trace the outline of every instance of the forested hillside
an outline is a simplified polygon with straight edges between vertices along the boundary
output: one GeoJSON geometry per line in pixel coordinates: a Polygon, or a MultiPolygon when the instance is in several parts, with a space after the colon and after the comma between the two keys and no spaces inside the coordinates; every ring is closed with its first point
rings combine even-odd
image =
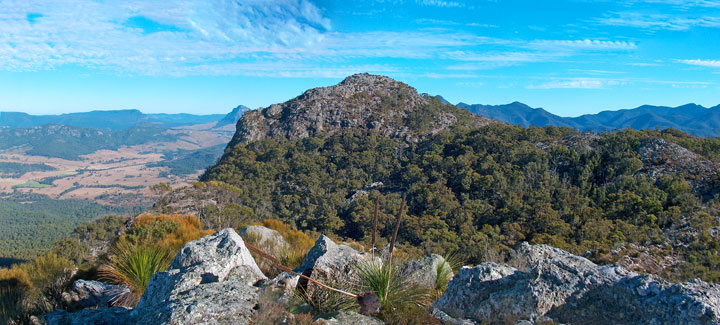
{"type": "Polygon", "coordinates": [[[0,229],[0,257],[23,259],[33,258],[49,250],[55,242],[65,238],[69,234],[80,224],[108,214],[123,213],[123,208],[105,206],[85,200],[53,200],[41,195],[16,195],[16,196],[0,200],[0,221],[3,225],[0,229]]]}
{"type": "MultiPolygon", "coordinates": [[[[334,233],[358,240],[368,240],[375,198],[380,197],[381,213],[380,233],[390,235],[395,212],[399,209],[401,193],[407,193],[408,216],[400,232],[401,241],[431,252],[464,252],[473,263],[525,241],[548,244],[582,254],[588,251],[598,259],[623,242],[661,249],[658,257],[669,254],[685,260],[662,270],[678,277],[698,276],[717,281],[720,260],[717,249],[720,241],[714,234],[717,228],[719,178],[717,164],[664,139],[672,139],[700,151],[701,144],[711,142],[716,148],[718,140],[703,140],[675,132],[627,131],[592,136],[561,128],[526,128],[496,124],[476,129],[458,129],[443,133],[411,147],[373,133],[348,132],[331,136],[321,135],[300,139],[271,139],[236,146],[202,178],[206,181],[219,181],[233,186],[235,195],[230,201],[250,208],[258,219],[276,217],[297,224],[300,228],[334,233]],[[376,182],[385,184],[368,194],[362,191],[376,182]],[[679,157],[692,157],[681,162],[679,157]]],[[[704,153],[717,158],[718,150],[704,153]]]]}

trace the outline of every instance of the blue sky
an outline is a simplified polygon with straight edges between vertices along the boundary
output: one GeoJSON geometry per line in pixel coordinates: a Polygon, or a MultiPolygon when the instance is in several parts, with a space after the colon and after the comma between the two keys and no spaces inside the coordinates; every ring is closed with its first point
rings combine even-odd
{"type": "Polygon", "coordinates": [[[498,104],[520,101],[566,117],[649,104],[675,106],[692,102],[708,106],[720,105],[720,0],[543,0],[365,0],[351,1],[261,0],[69,1],[0,0],[0,110],[43,114],[93,110],[135,108],[147,112],[226,113],[240,103],[254,108],[288,100],[309,88],[334,84],[351,73],[366,72],[388,75],[416,87],[421,92],[442,95],[451,102],[498,104]]]}

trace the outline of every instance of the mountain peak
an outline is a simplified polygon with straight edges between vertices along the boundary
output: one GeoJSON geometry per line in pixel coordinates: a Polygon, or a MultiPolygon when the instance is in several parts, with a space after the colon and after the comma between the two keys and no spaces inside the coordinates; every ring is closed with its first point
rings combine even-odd
{"type": "Polygon", "coordinates": [[[490,122],[488,119],[472,115],[451,105],[445,105],[438,98],[421,96],[414,88],[385,76],[363,73],[350,76],[336,85],[311,89],[306,91],[301,95],[282,104],[275,104],[263,109],[248,112],[239,120],[237,132],[230,145],[268,138],[282,137],[289,138],[299,138],[311,136],[321,132],[332,134],[346,129],[365,130],[373,130],[385,136],[402,139],[413,143],[428,134],[435,133],[460,120],[482,125],[490,122]]]}

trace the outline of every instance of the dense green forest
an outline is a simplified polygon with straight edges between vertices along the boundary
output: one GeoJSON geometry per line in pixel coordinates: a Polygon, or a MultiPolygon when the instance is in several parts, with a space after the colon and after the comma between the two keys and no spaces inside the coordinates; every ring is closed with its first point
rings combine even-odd
{"type": "Polygon", "coordinates": [[[381,210],[379,231],[382,237],[388,237],[403,193],[407,195],[408,215],[399,234],[400,241],[428,252],[462,252],[473,263],[499,255],[521,242],[545,243],[582,255],[588,252],[597,257],[624,242],[659,248],[662,255],[672,254],[686,260],[666,275],[676,278],[700,277],[712,281],[720,280],[720,239],[709,234],[718,223],[720,181],[712,163],[709,171],[692,167],[692,163],[720,158],[720,140],[696,138],[676,131],[624,131],[597,135],[581,134],[565,127],[525,128],[494,123],[480,129],[455,128],[411,146],[377,134],[351,132],[298,139],[268,139],[234,146],[218,163],[204,174],[202,180],[229,183],[226,200],[257,219],[279,218],[305,229],[331,233],[362,241],[369,238],[374,201],[379,198],[381,210]],[[672,152],[659,157],[648,153],[658,139],[682,145],[700,155],[696,160],[678,165],[672,152]],[[359,193],[374,182],[383,182],[385,186],[359,193]],[[658,173],[653,164],[663,164],[658,173]]]}
{"type": "Polygon", "coordinates": [[[19,177],[28,172],[39,171],[52,171],[57,169],[52,167],[45,164],[29,164],[9,162],[0,162],[0,177],[6,177],[15,178],[19,177]]]}
{"type": "Polygon", "coordinates": [[[110,131],[80,128],[68,126],[48,125],[40,127],[25,129],[16,129],[0,128],[0,149],[6,149],[14,147],[28,147],[27,154],[76,160],[82,155],[89,154],[101,149],[113,149],[156,141],[161,142],[165,141],[170,142],[175,141],[179,135],[173,135],[165,133],[166,129],[154,127],[135,127],[126,129],[110,131]]]}
{"type": "Polygon", "coordinates": [[[169,151],[164,153],[164,160],[160,162],[148,164],[148,167],[169,167],[169,174],[179,176],[183,176],[195,173],[206,168],[210,165],[214,164],[218,158],[222,156],[226,144],[222,144],[196,150],[183,150],[169,151]]]}
{"type": "Polygon", "coordinates": [[[51,248],[56,241],[66,238],[78,225],[104,215],[122,213],[122,208],[105,206],[86,200],[54,200],[42,195],[24,194],[0,200],[0,257],[26,259],[35,257],[51,248]]]}

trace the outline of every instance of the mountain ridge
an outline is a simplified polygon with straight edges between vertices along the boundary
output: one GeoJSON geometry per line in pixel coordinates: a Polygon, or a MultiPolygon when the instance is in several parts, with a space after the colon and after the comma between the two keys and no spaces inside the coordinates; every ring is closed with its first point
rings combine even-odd
{"type": "Polygon", "coordinates": [[[555,126],[568,127],[583,131],[604,132],[627,128],[639,129],[662,129],[673,128],[697,136],[720,136],[720,105],[708,108],[692,103],[674,107],[665,106],[643,105],[635,108],[612,111],[604,111],[593,114],[586,114],[575,117],[564,117],[553,114],[542,108],[534,108],[517,101],[509,104],[499,105],[467,104],[460,101],[457,106],[479,115],[509,123],[524,126],[555,126]]]}
{"type": "Polygon", "coordinates": [[[87,112],[68,113],[55,115],[33,115],[22,112],[0,112],[0,127],[19,128],[29,128],[42,126],[50,124],[59,125],[64,125],[82,128],[87,128],[117,130],[126,129],[134,127],[173,127],[217,122],[227,117],[227,115],[221,114],[199,115],[183,113],[167,114],[169,113],[146,114],[136,109],[124,109],[122,110],[95,110],[87,112]]]}

